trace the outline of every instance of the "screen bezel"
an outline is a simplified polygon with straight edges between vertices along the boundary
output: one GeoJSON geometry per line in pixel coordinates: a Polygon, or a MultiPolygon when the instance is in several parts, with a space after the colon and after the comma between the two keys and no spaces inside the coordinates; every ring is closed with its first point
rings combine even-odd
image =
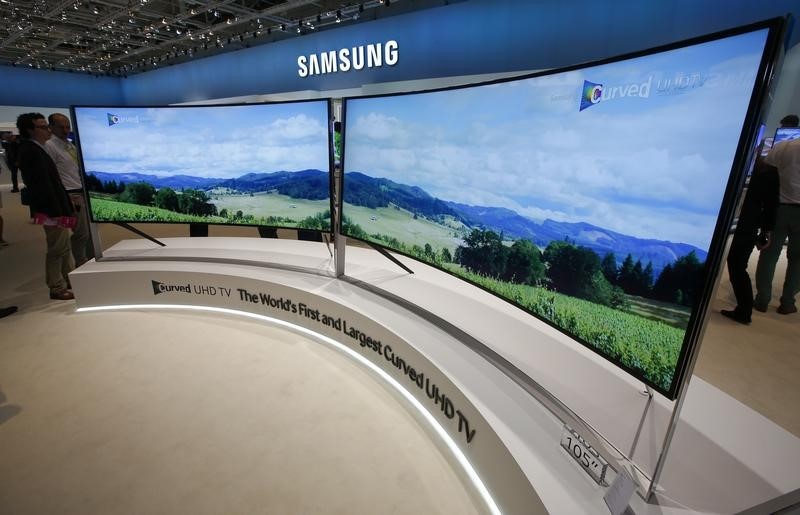
{"type": "Polygon", "coordinates": [[[74,127],[75,142],[78,154],[78,163],[84,187],[84,195],[89,217],[91,223],[128,224],[159,224],[182,225],[199,225],[237,227],[260,227],[276,229],[302,230],[321,235],[334,233],[334,188],[333,159],[331,141],[332,137],[331,128],[332,108],[330,99],[307,99],[301,100],[266,102],[238,103],[186,105],[70,105],[70,113],[74,127]],[[330,224],[330,230],[310,229],[280,225],[265,225],[245,223],[195,222],[126,220],[112,221],[95,219],[88,190],[85,186],[88,181],[81,149],[78,119],[76,115],[76,109],[86,108],[105,109],[178,109],[235,107],[313,103],[326,103],[327,119],[325,124],[327,133],[326,140],[328,160],[328,181],[330,224]]]}
{"type": "Polygon", "coordinates": [[[704,321],[711,301],[712,293],[722,266],[728,230],[733,220],[739,194],[746,174],[750,151],[757,135],[760,122],[759,117],[767,98],[770,82],[775,75],[777,62],[782,46],[785,27],[785,18],[773,18],[767,20],[610,58],[554,69],[511,77],[463,85],[395,93],[345,97],[342,101],[342,172],[339,179],[341,214],[338,218],[336,232],[352,239],[402,255],[455,277],[495,296],[554,328],[671,400],[677,399],[681,384],[685,382],[687,372],[691,370],[705,325],[704,321]],[[702,282],[697,301],[692,307],[670,387],[665,389],[629,367],[605,354],[589,343],[550,321],[533,313],[511,299],[502,296],[470,280],[411,255],[379,243],[342,233],[342,221],[345,215],[344,201],[346,184],[345,176],[347,153],[347,103],[364,99],[413,95],[470,88],[524,80],[614,63],[767,29],[764,47],[734,156],[707,254],[702,282]]]}

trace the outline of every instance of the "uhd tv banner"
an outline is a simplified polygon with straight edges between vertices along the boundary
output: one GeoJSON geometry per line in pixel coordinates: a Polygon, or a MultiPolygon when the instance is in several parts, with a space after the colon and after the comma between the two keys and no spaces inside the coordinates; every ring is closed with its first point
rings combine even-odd
{"type": "Polygon", "coordinates": [[[747,120],[770,30],[760,29],[597,65],[475,86],[410,94],[346,99],[342,232],[430,263],[496,294],[563,331],[666,394],[674,395],[676,375],[689,339],[693,310],[709,292],[703,289],[707,258],[747,120]]]}

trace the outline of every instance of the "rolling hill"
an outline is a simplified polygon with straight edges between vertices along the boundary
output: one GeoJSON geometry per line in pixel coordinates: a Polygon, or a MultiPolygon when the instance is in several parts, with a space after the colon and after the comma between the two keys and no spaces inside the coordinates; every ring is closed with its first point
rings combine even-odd
{"type": "Polygon", "coordinates": [[[344,186],[344,201],[354,205],[376,208],[394,204],[415,214],[432,219],[445,215],[453,216],[470,227],[486,229],[499,233],[510,239],[528,239],[544,249],[551,241],[567,239],[577,245],[589,248],[602,257],[609,252],[614,253],[619,265],[629,253],[635,260],[640,259],[644,265],[651,261],[655,274],[659,273],[666,265],[693,251],[702,262],[706,259],[707,251],[689,244],[653,239],[644,239],[615,232],[586,222],[572,223],[547,219],[540,223],[523,216],[512,210],[498,207],[474,206],[441,200],[427,193],[419,187],[400,184],[386,179],[374,178],[360,172],[350,172],[345,175],[344,186]]]}

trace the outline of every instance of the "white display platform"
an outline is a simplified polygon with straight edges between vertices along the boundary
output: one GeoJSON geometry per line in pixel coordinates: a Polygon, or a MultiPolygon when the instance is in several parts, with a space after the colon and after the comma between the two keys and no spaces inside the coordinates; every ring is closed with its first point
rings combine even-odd
{"type": "MultiPolygon", "coordinates": [[[[607,489],[596,484],[559,446],[563,423],[508,375],[485,359],[480,349],[495,352],[558,399],[628,455],[648,401],[642,384],[553,328],[492,295],[447,274],[410,259],[398,257],[416,272],[411,276],[372,249],[347,247],[345,279],[335,279],[333,261],[325,244],[289,240],[226,238],[164,238],[165,248],[144,240],[126,240],[105,251],[103,261],[87,263],[70,275],[79,308],[126,304],[149,305],[168,304],[208,306],[264,315],[302,326],[338,341],[377,364],[408,389],[440,423],[471,462],[504,513],[607,513],[603,497],[607,489]],[[436,325],[437,317],[464,332],[460,340],[436,325]],[[381,341],[381,352],[369,340],[362,346],[352,328],[381,341]],[[438,394],[430,396],[432,383],[438,386],[438,394]],[[329,326],[322,322],[321,314],[329,315],[329,326]]],[[[799,440],[697,378],[691,382],[683,417],[668,458],[657,501],[649,504],[636,495],[630,503],[635,513],[735,513],[799,488],[797,464],[800,459],[799,440]]],[[[673,403],[658,395],[648,411],[633,459],[647,473],[651,473],[662,444],[673,403]]]]}

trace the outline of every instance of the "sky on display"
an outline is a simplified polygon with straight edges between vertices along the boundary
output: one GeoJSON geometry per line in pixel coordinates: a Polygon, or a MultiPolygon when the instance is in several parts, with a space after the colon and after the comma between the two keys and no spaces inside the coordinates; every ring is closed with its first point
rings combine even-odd
{"type": "Polygon", "coordinates": [[[139,108],[94,108],[84,107],[76,108],[76,117],[82,154],[87,172],[130,173],[135,172],[160,176],[187,175],[201,177],[230,178],[252,173],[313,169],[328,171],[328,154],[327,101],[312,102],[226,106],[139,108]]]}
{"type": "Polygon", "coordinates": [[[432,93],[347,100],[346,110],[345,172],[355,171],[419,187],[442,199],[474,205],[508,208],[537,221],[548,219],[570,222],[587,222],[628,235],[689,243],[707,250],[715,224],[748,107],[767,34],[764,30],[684,48],[589,68],[511,82],[432,93]],[[579,110],[585,81],[602,86],[602,101],[579,110]]]}

